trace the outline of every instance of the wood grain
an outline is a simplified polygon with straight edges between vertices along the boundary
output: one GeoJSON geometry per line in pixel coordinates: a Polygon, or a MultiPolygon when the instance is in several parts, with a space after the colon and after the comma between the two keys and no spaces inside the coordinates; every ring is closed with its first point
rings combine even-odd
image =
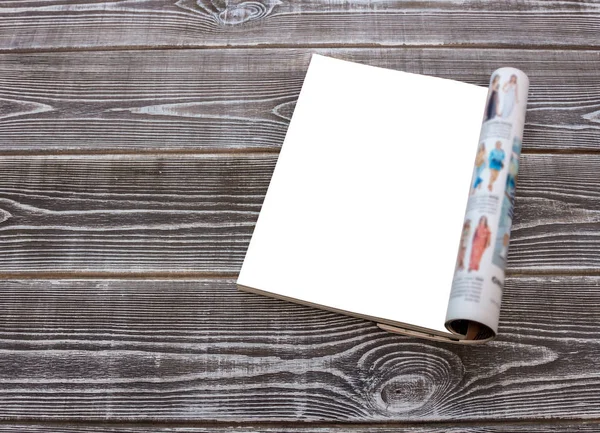
{"type": "Polygon", "coordinates": [[[595,0],[494,2],[474,0],[283,1],[277,0],[3,0],[0,4],[0,432],[217,432],[258,433],[293,432],[468,433],[600,431],[600,177],[597,173],[600,162],[600,4],[595,0]],[[236,291],[234,284],[313,51],[376,66],[445,77],[485,86],[492,70],[508,64],[522,69],[532,78],[524,146],[499,339],[482,347],[461,347],[386,334],[369,322],[236,291]]]}
{"type": "Polygon", "coordinates": [[[500,66],[513,65],[527,72],[532,80],[524,141],[524,150],[550,151],[554,150],[597,151],[600,140],[600,86],[598,79],[600,56],[599,51],[558,51],[442,49],[230,49],[226,50],[143,51],[75,53],[13,54],[0,55],[0,153],[29,152],[140,152],[277,150],[283,141],[308,65],[311,51],[372,65],[456,79],[485,86],[492,71],[500,66]]]}
{"type": "Polygon", "coordinates": [[[237,291],[232,280],[1,280],[0,317],[0,412],[5,419],[136,420],[219,422],[385,422],[479,420],[599,419],[600,413],[600,339],[600,277],[521,277],[507,279],[498,340],[485,345],[469,347],[423,341],[385,333],[369,322],[237,291]]]}
{"type": "Polygon", "coordinates": [[[229,425],[213,424],[204,427],[183,425],[172,422],[162,426],[158,426],[154,423],[117,423],[104,424],[100,423],[87,424],[49,423],[7,424],[0,426],[0,433],[39,433],[93,433],[97,432],[124,433],[139,433],[143,432],[168,433],[325,433],[454,433],[555,433],[569,432],[597,433],[600,428],[600,422],[574,421],[562,422],[554,420],[541,423],[516,423],[512,422],[496,423],[478,423],[477,425],[456,423],[429,423],[417,425],[379,424],[328,424],[320,425],[297,423],[278,423],[278,427],[272,426],[246,424],[241,427],[237,424],[229,425]]]}
{"type": "Polygon", "coordinates": [[[9,157],[0,160],[0,210],[0,269],[6,272],[25,270],[56,272],[78,271],[83,272],[111,271],[132,273],[189,271],[214,273],[235,271],[241,265],[277,156],[184,155],[175,157],[96,156],[92,157],[41,157],[31,158],[9,157]]]}
{"type": "MultiPolygon", "coordinates": [[[[236,275],[242,262],[277,158],[275,154],[204,154],[198,155],[144,156],[121,155],[111,156],[73,156],[3,157],[0,161],[0,274],[61,275],[65,273],[146,275],[188,273],[195,275],[217,273],[236,275]]],[[[600,225],[600,180],[597,174],[600,155],[557,155],[523,154],[516,204],[516,212],[509,256],[509,272],[596,272],[600,263],[600,242],[597,235],[600,225]]]]}
{"type": "Polygon", "coordinates": [[[69,48],[194,47],[265,46],[381,45],[388,46],[427,45],[492,46],[496,47],[599,46],[600,10],[596,1],[573,0],[568,2],[527,0],[518,2],[442,1],[415,1],[387,0],[375,2],[340,2],[317,0],[297,2],[285,2],[278,0],[236,1],[208,0],[83,0],[69,2],[58,0],[4,0],[0,8],[0,50],[24,50],[69,48]]]}

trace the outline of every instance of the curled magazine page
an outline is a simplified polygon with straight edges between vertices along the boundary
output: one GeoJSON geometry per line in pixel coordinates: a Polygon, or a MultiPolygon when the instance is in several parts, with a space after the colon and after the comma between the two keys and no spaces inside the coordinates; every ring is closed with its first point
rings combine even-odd
{"type": "Polygon", "coordinates": [[[527,76],[518,69],[506,67],[495,71],[491,77],[479,141],[476,154],[466,213],[463,224],[452,287],[449,300],[445,323],[450,332],[464,336],[466,340],[485,341],[495,337],[497,333],[512,219],[514,199],[526,110],[529,81],[527,76]]]}

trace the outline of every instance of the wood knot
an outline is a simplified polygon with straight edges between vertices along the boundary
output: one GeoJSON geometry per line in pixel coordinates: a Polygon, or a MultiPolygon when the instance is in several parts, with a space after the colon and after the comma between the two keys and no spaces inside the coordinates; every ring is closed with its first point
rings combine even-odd
{"type": "Polygon", "coordinates": [[[437,386],[428,376],[413,374],[407,374],[409,375],[399,376],[393,379],[386,384],[381,391],[381,399],[388,407],[392,406],[397,408],[401,406],[403,411],[408,411],[416,409],[420,407],[431,398],[435,391],[437,386]]]}
{"type": "Polygon", "coordinates": [[[368,397],[377,410],[385,416],[410,413],[421,416],[436,410],[436,404],[446,395],[460,385],[464,375],[464,367],[459,357],[454,353],[439,347],[415,343],[404,343],[397,341],[392,345],[379,347],[371,351],[362,361],[371,364],[370,370],[374,376],[366,377],[368,397]]]}
{"type": "Polygon", "coordinates": [[[236,4],[228,5],[226,9],[220,12],[218,16],[220,21],[224,24],[229,25],[236,25],[253,20],[260,19],[268,15],[279,2],[278,0],[267,0],[263,3],[254,1],[246,1],[236,4]]]}
{"type": "Polygon", "coordinates": [[[226,0],[179,0],[174,4],[190,13],[204,15],[213,20],[216,24],[232,26],[263,18],[270,14],[276,6],[281,4],[281,0],[263,0],[259,1],[253,0],[248,1],[226,0]]]}
{"type": "Polygon", "coordinates": [[[268,15],[273,11],[274,7],[281,4],[281,0],[263,0],[259,1],[253,0],[248,1],[226,0],[179,0],[175,5],[179,7],[195,14],[202,14],[210,17],[218,24],[230,26],[236,25],[260,19],[268,15]]]}

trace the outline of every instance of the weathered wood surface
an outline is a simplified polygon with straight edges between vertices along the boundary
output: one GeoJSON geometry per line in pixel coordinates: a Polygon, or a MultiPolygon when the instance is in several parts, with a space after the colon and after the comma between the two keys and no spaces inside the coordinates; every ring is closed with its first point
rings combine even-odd
{"type": "MultiPolygon", "coordinates": [[[[149,274],[190,273],[195,275],[221,273],[232,275],[239,271],[277,158],[277,154],[202,154],[198,155],[142,156],[124,155],[6,157],[0,159],[0,274],[63,274],[67,272],[82,274],[149,274]]],[[[522,166],[517,193],[515,222],[509,257],[509,272],[548,272],[580,271],[595,272],[600,264],[600,241],[597,235],[600,225],[600,155],[560,155],[526,154],[521,157],[522,166]]]]}
{"type": "Polygon", "coordinates": [[[252,425],[245,426],[212,424],[208,427],[194,427],[171,422],[166,426],[158,426],[154,423],[138,424],[131,423],[91,424],[64,424],[60,423],[44,424],[12,424],[0,425],[0,433],[93,433],[97,432],[120,433],[218,433],[226,432],[233,433],[365,433],[561,433],[568,432],[597,433],[600,429],[600,422],[560,422],[551,420],[541,423],[515,423],[511,422],[467,424],[453,423],[417,425],[379,424],[360,425],[330,423],[316,426],[311,425],[307,426],[300,423],[278,423],[278,426],[252,425]]]}
{"type": "Polygon", "coordinates": [[[398,0],[337,2],[324,0],[297,1],[263,0],[83,0],[77,1],[45,0],[4,0],[0,6],[0,50],[20,49],[25,50],[60,48],[188,47],[346,45],[460,45],[506,47],[514,46],[541,47],[554,46],[599,47],[600,5],[595,1],[546,1],[528,0],[516,2],[482,1],[405,1],[398,0]]]}
{"type": "Polygon", "coordinates": [[[271,49],[230,49],[226,50],[192,50],[105,52],[83,52],[0,55],[0,153],[73,151],[92,152],[277,150],[282,143],[312,52],[384,67],[457,79],[486,86],[493,69],[509,64],[522,69],[532,78],[524,146],[525,151],[576,150],[597,150],[600,142],[600,53],[596,51],[556,51],[444,49],[311,49],[292,50],[271,49]]]}
{"type": "Polygon", "coordinates": [[[599,419],[600,415],[600,277],[520,277],[507,279],[498,340],[485,345],[468,347],[422,341],[382,332],[370,322],[237,291],[233,279],[191,280],[0,280],[0,343],[0,415],[9,419],[156,420],[160,421],[275,422],[287,421],[338,422],[383,422],[477,420],[599,419]]]}
{"type": "Polygon", "coordinates": [[[91,272],[164,273],[181,271],[194,272],[237,272],[242,261],[276,161],[277,154],[236,156],[224,155],[141,156],[43,157],[6,157],[0,160],[0,216],[0,262],[0,272],[32,271],[51,272],[91,272]]]}
{"type": "Polygon", "coordinates": [[[153,0],[7,0],[0,2],[0,431],[232,432],[551,432],[600,430],[600,242],[600,151],[600,4],[596,1],[407,1],[153,0]],[[493,68],[511,64],[524,70],[532,80],[500,338],[484,347],[458,347],[386,334],[368,322],[235,291],[234,284],[312,52],[394,69],[440,76],[485,85],[493,68]],[[68,279],[78,276],[101,276],[106,279],[68,279]]]}

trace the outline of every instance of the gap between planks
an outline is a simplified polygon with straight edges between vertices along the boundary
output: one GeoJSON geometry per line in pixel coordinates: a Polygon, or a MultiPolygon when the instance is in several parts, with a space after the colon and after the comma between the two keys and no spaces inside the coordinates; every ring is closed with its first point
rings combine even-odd
{"type": "Polygon", "coordinates": [[[475,427],[482,428],[499,426],[504,427],[508,425],[521,427],[546,425],[561,426],[583,425],[600,423],[600,418],[572,419],[557,419],[541,418],[537,420],[516,420],[491,418],[487,420],[463,420],[457,421],[391,422],[387,421],[377,422],[353,422],[349,423],[333,422],[303,422],[283,421],[261,422],[240,422],[236,423],[212,421],[185,421],[180,420],[174,421],[124,421],[107,419],[99,421],[71,420],[66,418],[62,420],[37,420],[33,418],[13,420],[4,418],[0,420],[0,426],[9,425],[30,426],[41,425],[48,427],[62,427],[66,426],[83,428],[88,427],[109,426],[113,428],[145,428],[160,429],[167,428],[171,429],[182,428],[210,428],[222,430],[238,429],[242,428],[251,429],[269,429],[278,428],[299,431],[306,429],[342,429],[346,431],[350,430],[379,429],[416,428],[420,427],[451,428],[459,426],[464,427],[475,427]]]}
{"type": "MultiPolygon", "coordinates": [[[[174,281],[223,279],[227,280],[237,278],[239,272],[188,272],[182,271],[173,273],[167,272],[84,272],[77,271],[69,272],[64,271],[62,272],[24,272],[0,273],[0,280],[15,280],[19,279],[26,280],[110,280],[170,280],[174,281]]],[[[592,271],[564,270],[566,271],[523,270],[516,272],[506,271],[505,277],[509,278],[532,277],[600,277],[600,268],[596,271],[592,271]]]]}
{"type": "MultiPolygon", "coordinates": [[[[161,157],[159,156],[174,155],[188,156],[201,155],[248,155],[258,156],[262,154],[279,154],[281,148],[268,147],[258,148],[224,148],[220,149],[212,148],[205,148],[191,149],[187,148],[173,149],[100,149],[96,150],[92,149],[48,149],[14,150],[4,151],[0,149],[0,157],[32,157],[55,156],[95,156],[140,155],[161,157]]],[[[523,148],[520,154],[557,155],[589,155],[600,154],[600,146],[597,150],[593,149],[543,149],[537,148],[531,149],[523,148]]]]}
{"type": "Polygon", "coordinates": [[[591,45],[562,45],[558,44],[540,45],[488,44],[446,44],[442,45],[424,44],[389,44],[367,43],[329,43],[321,44],[317,43],[311,44],[285,44],[261,43],[254,45],[217,45],[213,46],[179,45],[140,45],[108,46],[97,46],[42,48],[32,48],[0,49],[0,54],[33,54],[56,53],[112,51],[147,51],[158,50],[162,51],[175,50],[225,50],[242,49],[246,50],[269,49],[375,49],[461,49],[480,50],[484,49],[532,51],[554,51],[558,50],[573,51],[598,51],[598,47],[591,45]]]}

